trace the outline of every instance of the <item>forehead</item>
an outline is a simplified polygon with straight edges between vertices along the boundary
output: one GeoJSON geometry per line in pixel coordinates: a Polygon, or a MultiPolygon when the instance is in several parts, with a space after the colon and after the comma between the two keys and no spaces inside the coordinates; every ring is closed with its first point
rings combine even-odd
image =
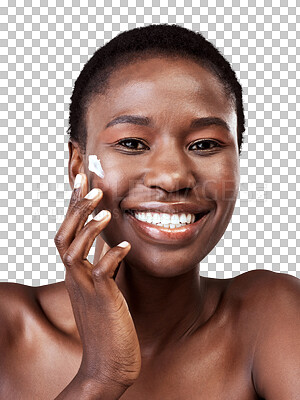
{"type": "Polygon", "coordinates": [[[200,116],[220,115],[225,119],[225,114],[232,114],[234,109],[232,100],[225,92],[224,87],[217,77],[210,71],[193,60],[173,57],[151,57],[120,66],[111,74],[105,94],[96,95],[89,105],[86,117],[87,128],[88,132],[96,120],[101,126],[113,117],[124,113],[149,115],[156,117],[161,116],[165,119],[169,117],[180,119],[185,117],[200,116]]]}

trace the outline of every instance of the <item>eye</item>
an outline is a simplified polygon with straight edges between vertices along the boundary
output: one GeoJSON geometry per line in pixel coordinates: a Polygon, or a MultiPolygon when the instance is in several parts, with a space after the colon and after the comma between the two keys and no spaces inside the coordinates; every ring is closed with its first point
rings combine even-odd
{"type": "Polygon", "coordinates": [[[189,150],[194,150],[206,151],[211,150],[218,147],[222,147],[220,146],[222,145],[217,142],[212,140],[203,140],[193,143],[189,148],[189,150]]]}
{"type": "Polygon", "coordinates": [[[117,145],[121,146],[126,149],[131,150],[135,150],[137,151],[146,150],[150,148],[146,145],[140,140],[133,138],[126,138],[128,139],[123,139],[117,142],[117,145]]]}

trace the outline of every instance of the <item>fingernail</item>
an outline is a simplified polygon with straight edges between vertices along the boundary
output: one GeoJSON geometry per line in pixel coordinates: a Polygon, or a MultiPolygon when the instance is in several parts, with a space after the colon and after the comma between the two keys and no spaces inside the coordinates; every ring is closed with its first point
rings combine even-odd
{"type": "Polygon", "coordinates": [[[105,210],[103,210],[99,212],[93,219],[97,221],[101,221],[102,220],[107,216],[109,215],[109,211],[105,210]]]}
{"type": "Polygon", "coordinates": [[[125,248],[129,245],[129,242],[125,241],[122,242],[116,246],[120,247],[125,248]]]}
{"type": "Polygon", "coordinates": [[[85,196],[85,198],[91,200],[89,199],[93,199],[97,197],[100,193],[100,189],[94,188],[85,196]]]}
{"type": "Polygon", "coordinates": [[[74,185],[74,189],[76,189],[80,187],[81,185],[82,180],[82,176],[81,174],[77,174],[75,178],[74,185]]]}

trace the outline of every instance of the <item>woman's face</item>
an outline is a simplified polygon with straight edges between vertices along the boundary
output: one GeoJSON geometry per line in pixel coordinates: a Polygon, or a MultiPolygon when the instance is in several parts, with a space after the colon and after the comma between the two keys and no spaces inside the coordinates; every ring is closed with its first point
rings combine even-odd
{"type": "Polygon", "coordinates": [[[112,212],[111,222],[101,235],[111,247],[124,240],[131,242],[132,248],[127,257],[128,264],[151,275],[164,277],[180,275],[192,269],[211,251],[221,238],[232,216],[239,187],[239,162],[237,138],[237,120],[233,104],[214,75],[191,60],[153,57],[118,68],[111,76],[107,93],[95,97],[89,105],[86,118],[88,136],[84,167],[91,187],[99,187],[105,193],[96,212],[106,208],[112,212]],[[173,215],[190,214],[195,215],[196,222],[174,229],[168,229],[156,224],[168,221],[168,215],[160,219],[162,213],[173,215]],[[105,175],[103,179],[88,170],[88,155],[96,155],[100,159],[105,175]],[[134,214],[134,209],[138,212],[156,212],[155,220],[149,223],[140,221],[143,215],[134,214]]]}

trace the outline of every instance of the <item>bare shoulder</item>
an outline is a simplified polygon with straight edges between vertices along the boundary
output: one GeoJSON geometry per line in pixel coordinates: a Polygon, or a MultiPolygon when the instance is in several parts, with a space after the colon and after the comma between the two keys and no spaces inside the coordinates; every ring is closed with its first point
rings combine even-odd
{"type": "Polygon", "coordinates": [[[36,308],[34,299],[35,295],[35,288],[15,283],[0,283],[0,343],[1,353],[2,355],[4,350],[7,351],[15,344],[18,339],[26,334],[26,322],[36,308]]]}
{"type": "Polygon", "coordinates": [[[237,313],[243,327],[249,332],[253,332],[257,337],[260,330],[263,337],[270,335],[274,338],[274,333],[282,337],[286,335],[288,322],[291,324],[288,329],[299,329],[300,327],[295,324],[295,320],[300,324],[300,280],[293,276],[287,274],[274,272],[267,270],[258,269],[244,273],[232,279],[228,287],[228,296],[241,312],[237,313]]]}
{"type": "Polygon", "coordinates": [[[30,310],[30,308],[34,307],[35,288],[28,286],[15,283],[0,283],[0,317],[2,321],[7,320],[11,318],[17,317],[17,315],[24,313],[30,310]]]}
{"type": "Polygon", "coordinates": [[[241,275],[233,280],[231,290],[234,295],[241,298],[242,310],[245,317],[243,323],[255,333],[255,340],[253,344],[253,353],[252,372],[253,382],[257,392],[262,398],[278,400],[282,399],[299,400],[300,386],[300,279],[290,275],[263,270],[256,270],[241,275]]]}
{"type": "Polygon", "coordinates": [[[6,283],[0,283],[0,329],[2,341],[6,338],[11,341],[16,336],[21,337],[23,333],[30,331],[31,333],[51,327],[60,331],[64,331],[71,327],[74,328],[74,321],[67,293],[63,282],[37,287],[33,287],[15,283],[6,283]]]}
{"type": "Polygon", "coordinates": [[[255,307],[262,308],[266,313],[266,305],[271,306],[272,304],[275,306],[280,305],[280,307],[288,306],[290,301],[300,301],[300,280],[293,276],[287,274],[274,272],[268,270],[258,269],[256,270],[250,271],[233,278],[228,286],[230,296],[240,300],[244,305],[251,304],[251,308],[255,307]]]}

